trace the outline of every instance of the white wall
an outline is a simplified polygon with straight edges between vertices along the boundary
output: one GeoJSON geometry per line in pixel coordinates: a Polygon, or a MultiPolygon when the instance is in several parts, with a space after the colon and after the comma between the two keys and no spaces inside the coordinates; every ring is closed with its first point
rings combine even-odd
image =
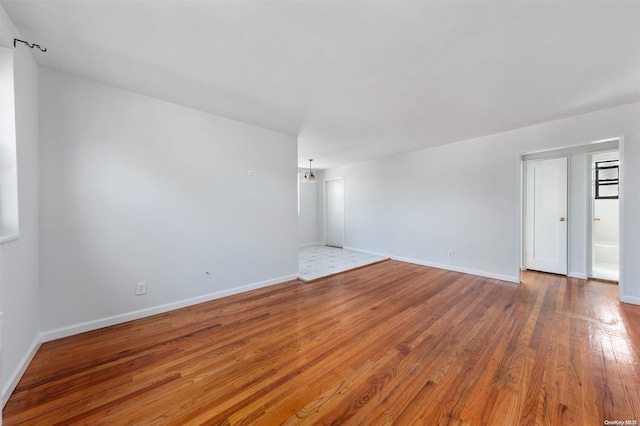
{"type": "Polygon", "coordinates": [[[568,219],[569,223],[568,230],[568,275],[574,277],[585,279],[589,276],[587,269],[587,246],[588,242],[587,233],[588,220],[587,205],[590,199],[589,194],[591,189],[587,186],[590,179],[590,169],[587,163],[588,154],[584,153],[578,153],[569,155],[569,170],[568,219]]]}
{"type": "Polygon", "coordinates": [[[298,244],[296,182],[297,140],[293,137],[85,80],[43,68],[40,73],[41,237],[41,288],[42,326],[46,338],[57,337],[240,291],[294,278],[297,274],[297,248],[298,244]],[[139,281],[148,282],[148,295],[134,296],[135,283],[139,281]],[[257,170],[257,176],[248,176],[248,170],[257,170]]]}
{"type": "Polygon", "coordinates": [[[311,183],[307,183],[303,182],[304,173],[306,170],[300,168],[298,172],[299,190],[299,209],[298,226],[299,244],[304,245],[316,243],[320,242],[318,231],[318,190],[319,182],[311,183]]]}
{"type": "Polygon", "coordinates": [[[3,403],[6,401],[39,344],[39,264],[38,255],[39,251],[38,164],[38,67],[29,49],[13,49],[13,36],[19,37],[3,8],[0,5],[0,44],[13,50],[16,134],[19,217],[19,238],[0,245],[0,309],[3,313],[2,348],[2,383],[3,403]]]}
{"type": "MultiPolygon", "coordinates": [[[[640,179],[640,105],[637,103],[502,133],[325,171],[324,178],[343,176],[345,184],[345,246],[388,255],[401,259],[513,281],[518,281],[520,260],[519,202],[520,190],[520,156],[524,153],[583,144],[622,135],[622,190],[624,194],[623,217],[624,232],[622,254],[624,261],[621,282],[622,299],[629,302],[640,303],[640,268],[637,260],[640,256],[640,192],[636,184],[640,179]],[[448,258],[448,250],[454,250],[454,258],[448,258]]],[[[576,158],[586,170],[586,158],[576,158]]],[[[575,190],[586,191],[586,180],[581,189],[575,190]]],[[[581,227],[586,228],[586,222],[583,218],[581,227]]],[[[582,260],[581,270],[587,267],[582,260]]]]}
{"type": "Polygon", "coordinates": [[[594,216],[601,220],[594,226],[593,237],[594,243],[612,244],[617,246],[619,239],[619,223],[618,219],[619,215],[619,203],[617,199],[599,199],[594,201],[594,216]]]}

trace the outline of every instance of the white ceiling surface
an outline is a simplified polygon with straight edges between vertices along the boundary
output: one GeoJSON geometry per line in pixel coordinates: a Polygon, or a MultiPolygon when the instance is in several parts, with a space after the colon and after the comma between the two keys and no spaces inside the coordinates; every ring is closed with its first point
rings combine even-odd
{"type": "Polygon", "coordinates": [[[325,168],[471,138],[640,100],[640,1],[529,1],[421,1],[40,1],[2,1],[3,6],[26,39],[48,48],[47,53],[34,53],[41,65],[215,114],[299,136],[299,166],[308,167],[307,158],[315,158],[314,167],[325,168]]]}

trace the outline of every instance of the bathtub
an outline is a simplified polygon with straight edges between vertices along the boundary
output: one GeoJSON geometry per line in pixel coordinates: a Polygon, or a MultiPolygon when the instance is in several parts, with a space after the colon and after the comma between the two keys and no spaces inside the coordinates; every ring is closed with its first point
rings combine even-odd
{"type": "Polygon", "coordinates": [[[593,259],[594,263],[598,264],[602,263],[613,264],[619,264],[619,245],[610,243],[594,243],[593,248],[593,259]]]}

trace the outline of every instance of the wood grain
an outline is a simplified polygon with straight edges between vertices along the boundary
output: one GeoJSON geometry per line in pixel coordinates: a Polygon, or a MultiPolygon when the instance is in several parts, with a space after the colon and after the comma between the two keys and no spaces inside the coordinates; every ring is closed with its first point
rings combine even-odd
{"type": "Polygon", "coordinates": [[[504,424],[603,425],[605,420],[640,420],[640,307],[617,302],[617,285],[530,272],[524,273],[520,285],[394,261],[389,261],[307,284],[293,281],[43,344],[2,412],[5,425],[29,424],[36,425],[73,424],[102,425],[158,424],[163,425],[206,424],[250,425],[345,424],[369,425],[504,424]]]}

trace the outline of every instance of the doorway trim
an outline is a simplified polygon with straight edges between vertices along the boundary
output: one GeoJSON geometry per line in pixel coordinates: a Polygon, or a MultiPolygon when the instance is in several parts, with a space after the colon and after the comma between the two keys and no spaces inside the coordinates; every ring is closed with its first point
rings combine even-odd
{"type": "MultiPolygon", "coordinates": [[[[606,150],[587,153],[587,221],[586,234],[587,242],[586,247],[587,255],[586,272],[589,279],[593,278],[593,229],[595,217],[594,206],[594,196],[593,191],[594,181],[593,170],[594,156],[599,154],[612,153],[616,152],[619,160],[622,158],[621,149],[622,138],[620,138],[618,149],[606,150]]],[[[619,271],[619,279],[618,284],[622,281],[621,277],[622,271],[622,240],[623,236],[622,227],[623,202],[622,187],[624,183],[622,174],[623,172],[622,161],[620,161],[618,172],[619,177],[618,220],[619,233],[618,237],[619,257],[618,267],[619,271]]]]}
{"type": "MultiPolygon", "coordinates": [[[[624,177],[624,134],[581,144],[537,151],[523,152],[518,155],[518,164],[520,175],[518,190],[519,197],[518,214],[518,221],[520,229],[517,245],[518,249],[518,259],[520,272],[526,269],[524,256],[525,248],[525,225],[524,221],[525,207],[525,160],[554,158],[569,155],[569,194],[568,215],[571,215],[576,206],[572,206],[571,197],[571,155],[583,153],[587,154],[610,151],[618,151],[620,160],[620,212],[619,216],[620,224],[620,264],[619,297],[621,301],[624,293],[624,196],[626,181],[624,177]]],[[[591,218],[585,217],[585,249],[578,247],[572,247],[571,234],[569,232],[568,251],[568,262],[571,267],[572,252],[579,250],[584,256],[585,269],[583,274],[576,274],[571,272],[571,268],[568,276],[572,278],[588,279],[588,264],[590,252],[586,233],[589,227],[591,218]]],[[[590,188],[591,182],[591,174],[587,173],[589,181],[586,188],[590,188]]],[[[585,201],[590,204],[590,195],[585,201]]],[[[590,210],[585,210],[585,215],[589,214],[590,210]]]]}

